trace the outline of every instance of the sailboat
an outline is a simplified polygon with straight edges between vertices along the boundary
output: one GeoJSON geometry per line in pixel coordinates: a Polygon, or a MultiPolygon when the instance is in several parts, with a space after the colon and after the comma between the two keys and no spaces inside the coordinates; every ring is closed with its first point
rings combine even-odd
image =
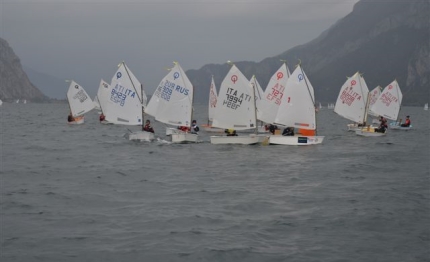
{"type": "MultiPolygon", "coordinates": [[[[107,88],[109,96],[107,103],[106,108],[102,107],[106,114],[105,119],[112,124],[129,125],[141,125],[143,130],[144,107],[146,106],[147,98],[142,85],[129,68],[124,61],[118,65],[118,69],[113,76],[111,81],[111,85],[107,88]]],[[[126,135],[129,140],[142,140],[149,141],[154,139],[154,133],[143,131],[135,131],[126,135]]]]}
{"type": "Polygon", "coordinates": [[[290,72],[285,62],[280,67],[272,76],[267,85],[261,102],[257,104],[257,119],[263,122],[270,124],[274,124],[277,113],[281,104],[282,98],[284,95],[285,89],[288,79],[290,76],[290,72]]]}
{"type": "Polygon", "coordinates": [[[68,92],[67,93],[67,97],[70,109],[70,113],[73,118],[74,119],[70,119],[69,124],[84,124],[84,114],[92,110],[94,106],[93,102],[83,87],[78,84],[72,80],[69,86],[68,92]]]}
{"type": "MultiPolygon", "coordinates": [[[[370,109],[373,113],[384,117],[388,119],[397,121],[400,110],[403,95],[402,94],[399,86],[396,80],[385,87],[376,101],[370,109]]],[[[382,136],[386,134],[386,132],[384,133],[375,132],[375,128],[368,126],[355,131],[357,135],[366,136],[382,136]]]]}
{"type": "Polygon", "coordinates": [[[99,106],[101,112],[100,112],[105,118],[104,120],[100,121],[100,123],[105,124],[113,124],[106,120],[106,115],[108,115],[109,102],[110,96],[110,86],[107,82],[102,79],[101,79],[97,93],[96,98],[97,98],[97,102],[99,106]]]}
{"type": "Polygon", "coordinates": [[[3,102],[0,98],[0,107],[3,103],[3,102]]]}
{"type": "Polygon", "coordinates": [[[279,109],[275,118],[275,124],[290,127],[299,128],[299,133],[293,136],[273,135],[270,136],[270,144],[287,145],[311,145],[320,144],[323,142],[324,136],[317,136],[316,133],[317,129],[314,90],[304,71],[299,63],[289,78],[286,85],[279,109]]]}
{"type": "Polygon", "coordinates": [[[424,110],[427,111],[428,109],[428,104],[427,102],[424,106],[424,110]]]}
{"type": "Polygon", "coordinates": [[[200,126],[207,132],[222,132],[223,130],[219,128],[212,127],[211,122],[212,124],[213,117],[217,102],[218,97],[217,92],[217,91],[213,76],[212,77],[209,92],[208,111],[208,123],[200,126]]]}
{"type": "Polygon", "coordinates": [[[256,144],[261,141],[261,137],[256,134],[257,130],[256,122],[257,115],[256,110],[255,91],[250,82],[234,64],[233,64],[222,82],[220,88],[217,102],[214,113],[212,125],[219,128],[223,129],[246,130],[251,129],[255,130],[255,134],[231,136],[211,136],[210,140],[212,144],[243,144],[245,145],[256,144]]]}
{"type": "Polygon", "coordinates": [[[379,85],[373,89],[369,94],[369,101],[368,105],[369,111],[368,109],[368,114],[374,117],[372,121],[373,124],[375,124],[379,123],[379,120],[377,118],[378,116],[379,115],[371,111],[371,108],[375,102],[376,102],[380,95],[382,91],[382,89],[379,85]]]}
{"type": "Polygon", "coordinates": [[[362,126],[366,125],[367,117],[367,106],[369,90],[365,81],[363,77],[357,71],[352,77],[348,78],[341,88],[337,99],[335,105],[334,112],[343,117],[354,122],[353,124],[347,124],[348,131],[354,131],[362,126]]]}
{"type": "MultiPolygon", "coordinates": [[[[191,127],[192,120],[194,88],[192,84],[186,75],[179,63],[174,62],[174,66],[166,76],[161,81],[150,100],[146,109],[146,113],[154,117],[158,121],[168,125],[179,126],[184,126],[191,127]]],[[[176,143],[197,142],[198,138],[198,134],[189,132],[179,132],[171,134],[172,142],[176,143]]]]}
{"type": "MultiPolygon", "coordinates": [[[[262,102],[264,99],[264,92],[255,75],[253,75],[250,81],[250,83],[255,92],[256,107],[257,113],[257,133],[268,133],[269,131],[267,125],[264,125],[264,122],[260,120],[260,123],[258,123],[258,114],[259,110],[262,106],[262,102]]],[[[254,130],[250,130],[246,132],[255,132],[254,130]]]]}

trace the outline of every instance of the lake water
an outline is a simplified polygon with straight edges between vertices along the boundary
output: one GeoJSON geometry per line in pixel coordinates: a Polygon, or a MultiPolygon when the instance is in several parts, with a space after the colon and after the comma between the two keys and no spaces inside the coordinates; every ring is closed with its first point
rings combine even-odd
{"type": "MultiPolygon", "coordinates": [[[[136,130],[140,128],[99,124],[97,112],[93,111],[88,114],[84,125],[70,125],[66,123],[68,104],[15,104],[5,103],[0,107],[1,122],[1,261],[264,261],[430,261],[430,185],[429,181],[430,137],[429,112],[417,107],[403,107],[400,116],[410,115],[414,129],[410,131],[391,131],[384,137],[360,137],[346,130],[347,121],[328,109],[322,109],[318,114],[319,135],[325,135],[324,144],[306,147],[263,145],[248,146],[232,145],[210,145],[208,133],[200,132],[201,144],[170,144],[162,123],[153,122],[159,140],[151,143],[127,141],[124,136],[128,129],[136,130]]],[[[207,106],[197,106],[195,116],[199,124],[206,122],[207,106]]]]}

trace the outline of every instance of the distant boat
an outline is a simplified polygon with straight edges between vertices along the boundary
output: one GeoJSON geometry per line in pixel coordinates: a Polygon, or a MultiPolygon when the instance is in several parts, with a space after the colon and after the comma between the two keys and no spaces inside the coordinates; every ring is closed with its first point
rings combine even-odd
{"type": "Polygon", "coordinates": [[[101,83],[105,89],[105,95],[98,95],[99,102],[101,101],[103,111],[105,115],[105,120],[112,124],[127,125],[138,125],[142,127],[142,130],[133,132],[126,134],[129,140],[150,141],[155,139],[154,133],[143,131],[144,123],[143,119],[144,115],[144,108],[146,108],[147,102],[147,98],[142,85],[123,60],[119,65],[111,80],[111,85],[104,85],[101,83]],[[104,105],[104,100],[106,95],[109,97],[106,108],[104,105]]]}
{"type": "Polygon", "coordinates": [[[26,104],[27,102],[27,100],[25,98],[23,101],[23,104],[26,104]]]}
{"type": "Polygon", "coordinates": [[[349,131],[354,131],[361,128],[361,126],[365,125],[367,120],[368,98],[369,90],[366,83],[364,79],[357,71],[353,76],[348,78],[341,88],[335,105],[334,112],[343,117],[354,122],[354,123],[347,125],[349,131]]]}
{"type": "Polygon", "coordinates": [[[223,130],[219,128],[212,127],[212,122],[215,108],[216,108],[217,99],[218,99],[217,91],[214,80],[213,76],[212,75],[211,83],[209,91],[208,111],[208,123],[200,126],[207,132],[223,132],[223,130]]]}
{"type": "Polygon", "coordinates": [[[279,108],[281,104],[282,98],[284,95],[286,85],[288,80],[290,76],[290,72],[285,62],[278,68],[278,69],[271,77],[267,85],[263,96],[260,102],[257,102],[257,119],[265,123],[270,124],[274,124],[277,113],[279,108]]]}
{"type": "Polygon", "coordinates": [[[108,113],[107,112],[110,97],[111,97],[109,93],[110,91],[110,85],[102,79],[101,79],[97,93],[96,98],[100,108],[100,115],[99,119],[100,119],[100,123],[105,124],[113,124],[108,121],[105,118],[108,113]],[[104,117],[104,119],[100,118],[101,116],[102,114],[104,117]]]}
{"type": "Polygon", "coordinates": [[[426,110],[427,112],[428,108],[428,104],[427,102],[424,106],[424,110],[426,110]]]}
{"type": "Polygon", "coordinates": [[[3,102],[0,98],[0,107],[3,103],[3,102]]]}
{"type": "MultiPolygon", "coordinates": [[[[403,96],[397,81],[395,80],[385,87],[376,101],[370,109],[374,113],[388,119],[397,121],[400,110],[402,99],[403,96]]],[[[384,133],[375,132],[374,128],[369,126],[359,130],[355,130],[356,134],[362,136],[382,136],[386,134],[386,132],[384,133]]]]}
{"type": "MultiPolygon", "coordinates": [[[[373,89],[369,94],[369,99],[368,108],[369,106],[368,114],[374,117],[378,117],[378,114],[375,113],[371,111],[371,108],[375,102],[376,102],[380,95],[382,91],[382,89],[379,85],[373,89]]],[[[375,118],[372,120],[372,124],[377,124],[379,123],[379,119],[375,118]]]]}
{"type": "Polygon", "coordinates": [[[16,103],[19,103],[20,101],[20,99],[18,99],[17,98],[16,103]]]}
{"type": "MultiPolygon", "coordinates": [[[[247,130],[252,129],[257,132],[256,120],[257,118],[256,109],[255,90],[249,81],[237,67],[233,64],[221,84],[213,118],[212,126],[223,129],[230,129],[232,133],[237,130],[247,130]]],[[[224,135],[212,136],[210,138],[211,144],[237,144],[248,145],[260,143],[260,137],[256,134],[250,134],[248,135],[234,135],[228,136],[224,135]]]]}
{"type": "Polygon", "coordinates": [[[310,82],[300,64],[299,64],[288,79],[279,109],[275,118],[275,123],[283,126],[297,128],[298,132],[294,136],[275,135],[271,135],[269,140],[270,144],[287,145],[296,145],[303,146],[319,144],[323,143],[324,136],[317,136],[317,126],[314,90],[310,82]]]}
{"type": "Polygon", "coordinates": [[[93,102],[87,93],[83,88],[83,87],[78,84],[74,81],[71,81],[67,94],[67,98],[69,103],[70,110],[70,114],[68,118],[68,124],[84,124],[84,114],[92,110],[94,106],[93,102]]]}
{"type": "MultiPolygon", "coordinates": [[[[162,79],[150,100],[146,109],[146,114],[153,116],[155,120],[174,127],[185,126],[191,130],[192,123],[193,107],[194,87],[186,75],[179,63],[174,62],[174,67],[170,69],[170,72],[162,79]]],[[[173,144],[174,143],[178,143],[197,142],[198,134],[194,132],[181,132],[171,134],[173,144]]]]}

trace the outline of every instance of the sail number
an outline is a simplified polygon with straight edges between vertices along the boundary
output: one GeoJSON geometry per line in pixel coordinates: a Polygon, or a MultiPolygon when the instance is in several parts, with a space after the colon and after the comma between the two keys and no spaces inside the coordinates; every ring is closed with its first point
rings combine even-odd
{"type": "Polygon", "coordinates": [[[161,87],[161,93],[160,97],[165,100],[169,102],[174,90],[175,91],[181,93],[186,96],[188,96],[189,92],[189,89],[187,89],[176,84],[170,81],[166,80],[166,82],[161,87]]]}
{"type": "Polygon", "coordinates": [[[125,87],[118,84],[116,84],[115,88],[113,88],[111,92],[111,96],[110,100],[115,103],[119,103],[120,106],[124,106],[127,96],[130,96],[134,98],[136,93],[129,89],[125,88],[125,87]]]}
{"type": "Polygon", "coordinates": [[[273,102],[277,105],[280,105],[284,90],[285,90],[285,86],[282,85],[278,83],[277,83],[272,87],[271,91],[272,90],[266,97],[268,101],[275,101],[273,102]]]}
{"type": "Polygon", "coordinates": [[[347,87],[343,90],[341,95],[340,97],[340,101],[342,101],[342,103],[347,105],[350,106],[357,98],[357,100],[361,100],[361,95],[354,91],[353,87],[351,86],[352,87],[347,87]]]}
{"type": "Polygon", "coordinates": [[[237,90],[236,90],[232,88],[228,88],[227,90],[226,99],[224,99],[223,104],[223,106],[236,110],[238,108],[239,108],[243,101],[251,101],[251,96],[247,94],[244,93],[238,94],[237,90]]]}
{"type": "Polygon", "coordinates": [[[77,99],[82,103],[88,98],[83,89],[79,90],[73,97],[73,99],[77,99]]]}
{"type": "Polygon", "coordinates": [[[388,107],[389,105],[390,107],[391,102],[393,102],[397,103],[398,101],[397,96],[396,98],[393,94],[389,93],[383,93],[382,95],[381,93],[379,100],[380,98],[380,101],[388,107]]]}

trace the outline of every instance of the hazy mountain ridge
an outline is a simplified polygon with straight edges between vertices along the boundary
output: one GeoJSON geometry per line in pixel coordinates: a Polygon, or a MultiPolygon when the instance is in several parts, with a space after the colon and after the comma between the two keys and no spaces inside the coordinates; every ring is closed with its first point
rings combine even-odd
{"type": "MultiPolygon", "coordinates": [[[[384,87],[396,78],[404,95],[403,105],[421,105],[429,101],[429,77],[430,73],[429,50],[429,18],[430,14],[428,1],[418,0],[399,2],[362,0],[355,5],[353,11],[309,43],[295,47],[277,56],[264,59],[260,63],[248,62],[235,62],[239,69],[249,78],[255,74],[261,86],[265,88],[271,76],[281,65],[281,59],[286,61],[291,71],[300,59],[304,69],[314,87],[317,101],[325,103],[334,102],[341,86],[344,82],[347,76],[351,76],[358,71],[362,73],[370,89],[379,85],[384,87]]],[[[197,70],[190,70],[186,72],[196,89],[196,100],[207,104],[211,75],[214,75],[215,82],[218,88],[229,67],[227,64],[220,65],[208,64],[197,70]]]]}
{"type": "Polygon", "coordinates": [[[32,83],[38,88],[45,94],[47,94],[50,98],[61,99],[66,99],[67,88],[68,86],[65,80],[37,71],[24,65],[23,69],[27,74],[32,83]]]}
{"type": "Polygon", "coordinates": [[[32,84],[27,76],[27,74],[23,71],[20,60],[16,55],[13,50],[5,40],[0,38],[0,99],[4,101],[11,101],[17,99],[23,99],[40,102],[49,100],[38,88],[32,84]]]}
{"type": "MultiPolygon", "coordinates": [[[[294,47],[279,55],[267,58],[259,62],[241,61],[233,61],[248,79],[255,75],[264,90],[272,74],[283,64],[280,60],[286,60],[291,72],[300,60],[315,90],[316,100],[323,103],[334,102],[341,86],[344,82],[347,76],[351,76],[358,71],[362,73],[370,90],[378,85],[384,87],[397,78],[404,96],[402,105],[421,105],[429,101],[430,93],[430,49],[429,2],[425,0],[395,1],[388,0],[361,0],[354,7],[352,12],[337,22],[315,39],[305,44],[294,47]]],[[[26,67],[27,74],[23,71],[18,57],[14,53],[5,40],[0,38],[0,72],[1,76],[0,95],[1,100],[22,99],[43,101],[47,99],[42,92],[52,98],[65,98],[64,82],[60,79],[26,67]]],[[[190,70],[186,72],[195,88],[195,102],[207,104],[209,89],[212,74],[218,89],[230,66],[226,64],[208,64],[197,70],[190,70]]]]}

